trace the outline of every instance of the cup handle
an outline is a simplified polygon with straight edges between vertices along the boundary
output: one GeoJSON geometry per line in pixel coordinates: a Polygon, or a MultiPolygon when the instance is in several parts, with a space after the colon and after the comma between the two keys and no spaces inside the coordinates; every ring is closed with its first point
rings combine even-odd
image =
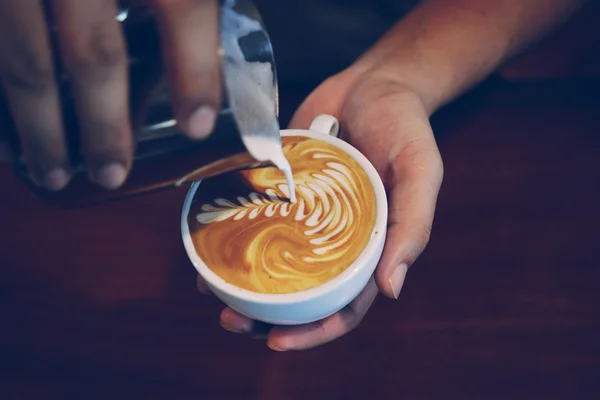
{"type": "Polygon", "coordinates": [[[309,130],[327,135],[338,137],[339,131],[339,123],[337,119],[331,115],[321,114],[314,119],[311,124],[309,130]]]}

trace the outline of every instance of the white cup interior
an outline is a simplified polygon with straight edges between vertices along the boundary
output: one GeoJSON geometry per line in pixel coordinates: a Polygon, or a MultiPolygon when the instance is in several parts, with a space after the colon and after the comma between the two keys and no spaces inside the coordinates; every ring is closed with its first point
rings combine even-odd
{"type": "Polygon", "coordinates": [[[270,294],[253,292],[228,283],[212,271],[202,260],[198,255],[193,244],[188,222],[188,216],[192,202],[196,192],[202,184],[200,180],[191,185],[183,206],[181,221],[182,238],[187,253],[192,263],[198,272],[210,286],[244,301],[256,303],[281,304],[289,304],[307,301],[320,296],[343,283],[347,280],[351,280],[360,269],[368,267],[366,262],[379,246],[387,226],[387,201],[385,189],[379,175],[368,159],[352,146],[344,141],[335,137],[338,133],[340,127],[334,117],[324,115],[316,118],[311,125],[310,130],[281,130],[281,136],[302,136],[322,140],[341,149],[354,159],[363,169],[371,181],[376,200],[376,216],[371,238],[358,258],[341,273],[335,277],[313,288],[297,292],[282,294],[270,294]]]}

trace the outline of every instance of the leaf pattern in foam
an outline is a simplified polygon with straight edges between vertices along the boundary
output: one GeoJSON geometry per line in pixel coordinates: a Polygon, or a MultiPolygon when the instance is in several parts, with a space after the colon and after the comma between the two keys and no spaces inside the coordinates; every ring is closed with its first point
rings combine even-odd
{"type": "MultiPolygon", "coordinates": [[[[196,215],[197,221],[202,224],[208,224],[223,221],[232,218],[237,221],[245,217],[253,219],[263,212],[268,218],[274,215],[277,207],[289,206],[288,202],[283,202],[283,198],[274,189],[269,189],[265,192],[268,198],[254,192],[250,193],[247,198],[240,196],[237,197],[238,204],[223,198],[218,198],[213,201],[215,205],[209,204],[203,204],[201,207],[202,212],[196,215]]],[[[288,185],[279,185],[283,187],[288,185]]]]}

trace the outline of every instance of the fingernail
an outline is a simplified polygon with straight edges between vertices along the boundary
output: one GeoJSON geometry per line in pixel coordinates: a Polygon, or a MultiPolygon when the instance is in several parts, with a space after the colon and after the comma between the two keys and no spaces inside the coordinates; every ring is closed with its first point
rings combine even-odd
{"type": "Polygon", "coordinates": [[[201,139],[207,137],[211,133],[213,129],[215,124],[216,114],[213,108],[206,106],[201,106],[190,116],[189,121],[189,135],[194,138],[201,139]]]}
{"type": "Polygon", "coordinates": [[[287,351],[287,350],[276,346],[268,342],[267,341],[267,346],[272,350],[278,352],[283,352],[287,351]]]}
{"type": "Polygon", "coordinates": [[[127,174],[126,170],[122,165],[117,163],[112,163],[114,164],[109,164],[100,168],[96,171],[95,178],[96,183],[106,188],[111,189],[116,189],[124,183],[127,174]]]}
{"type": "Polygon", "coordinates": [[[404,283],[405,278],[407,271],[407,264],[404,263],[397,266],[393,271],[389,277],[388,280],[391,290],[395,299],[398,299],[399,295],[404,283]]]}
{"type": "Polygon", "coordinates": [[[44,185],[47,188],[54,191],[57,191],[62,189],[68,184],[70,177],[66,170],[61,168],[57,168],[51,170],[45,174],[43,179],[44,185]]]}
{"type": "Polygon", "coordinates": [[[230,332],[239,333],[247,333],[251,331],[251,326],[246,326],[244,323],[243,325],[236,328],[231,327],[223,323],[223,321],[219,321],[220,326],[224,329],[230,332]]]}
{"type": "Polygon", "coordinates": [[[237,329],[232,328],[224,325],[221,323],[220,322],[220,326],[225,330],[229,332],[236,333],[238,334],[245,333],[243,330],[237,329]]]}

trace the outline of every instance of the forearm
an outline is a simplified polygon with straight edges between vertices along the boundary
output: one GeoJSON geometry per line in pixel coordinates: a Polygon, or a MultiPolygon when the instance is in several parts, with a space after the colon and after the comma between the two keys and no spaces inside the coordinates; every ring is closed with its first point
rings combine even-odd
{"type": "Polygon", "coordinates": [[[455,98],[487,76],[502,62],[570,17],[586,0],[425,0],[400,22],[357,62],[356,66],[360,68],[378,68],[402,80],[422,98],[430,113],[455,98]]]}

